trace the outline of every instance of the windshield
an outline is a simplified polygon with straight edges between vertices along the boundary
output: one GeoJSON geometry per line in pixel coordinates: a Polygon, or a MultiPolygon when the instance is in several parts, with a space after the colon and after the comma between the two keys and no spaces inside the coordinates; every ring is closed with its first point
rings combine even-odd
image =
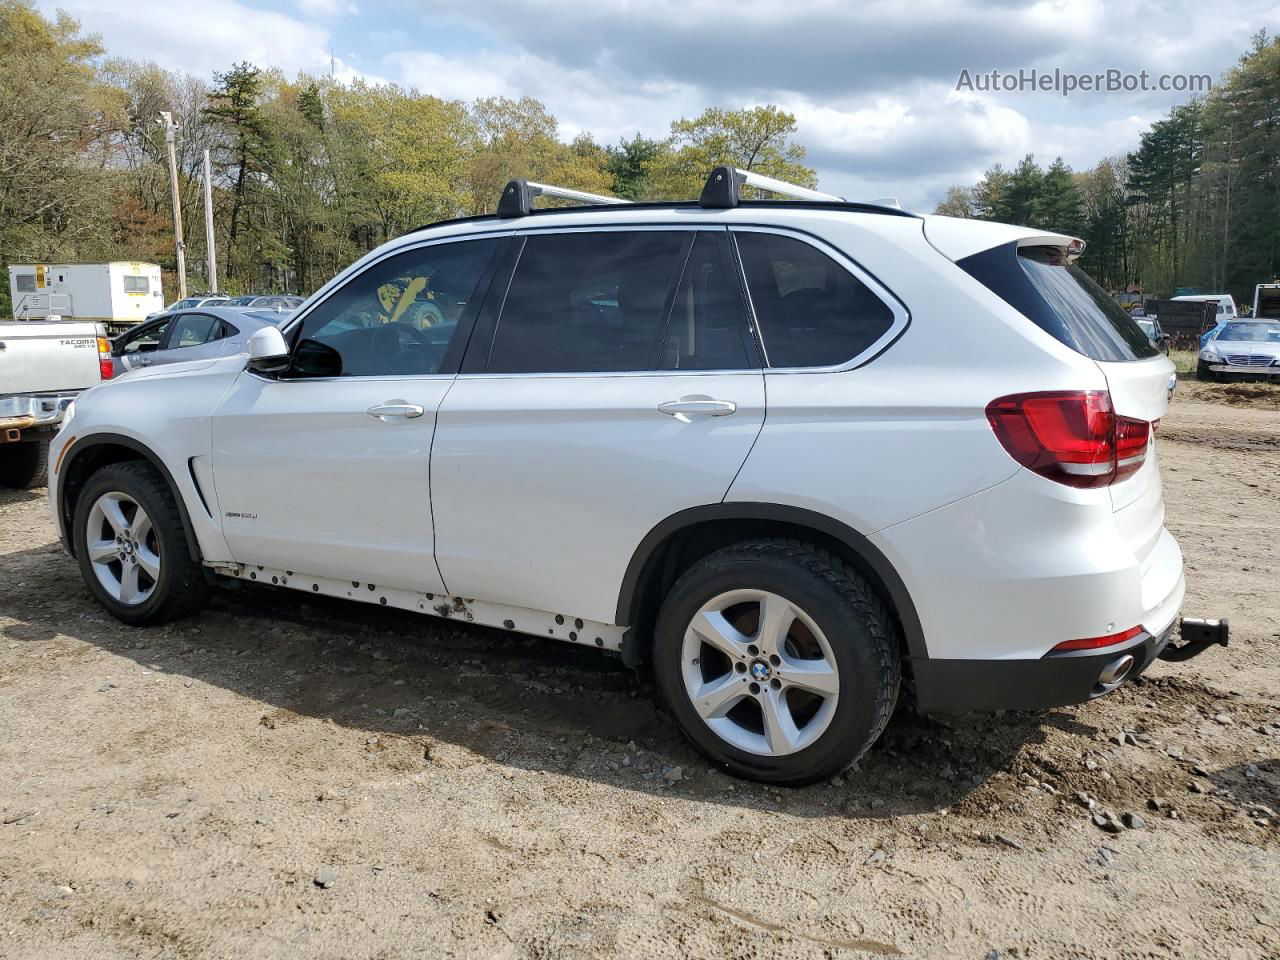
{"type": "Polygon", "coordinates": [[[1149,337],[1154,336],[1155,332],[1155,326],[1153,321],[1144,319],[1135,319],[1139,326],[1149,337]]]}
{"type": "Polygon", "coordinates": [[[1280,322],[1264,323],[1250,323],[1234,322],[1226,325],[1218,335],[1217,340],[1222,341],[1238,341],[1269,342],[1280,343],[1280,322]]]}

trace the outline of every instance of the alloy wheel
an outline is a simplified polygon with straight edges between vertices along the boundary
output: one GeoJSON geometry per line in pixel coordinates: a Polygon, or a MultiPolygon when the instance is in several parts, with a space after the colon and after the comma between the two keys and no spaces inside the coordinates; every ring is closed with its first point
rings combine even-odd
{"type": "Polygon", "coordinates": [[[831,646],[823,631],[798,605],[778,594],[762,590],[744,589],[723,593],[706,602],[688,623],[682,644],[681,671],[686,691],[699,717],[725,742],[750,754],[780,756],[797,752],[816,742],[831,724],[839,694],[839,674],[831,646]]]}
{"type": "Polygon", "coordinates": [[[161,565],[158,542],[150,517],[138,502],[128,495],[120,492],[110,492],[100,496],[90,509],[86,523],[85,549],[98,581],[114,600],[129,607],[143,604],[154,592],[160,575],[161,565]]]}

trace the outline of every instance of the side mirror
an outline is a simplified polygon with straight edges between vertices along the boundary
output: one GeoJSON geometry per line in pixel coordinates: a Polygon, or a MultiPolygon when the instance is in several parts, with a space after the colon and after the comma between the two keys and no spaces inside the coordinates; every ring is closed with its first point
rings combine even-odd
{"type": "Polygon", "coordinates": [[[342,376],[342,356],[336,349],[319,341],[308,338],[299,342],[292,358],[288,373],[290,378],[325,378],[342,376]]]}
{"type": "Polygon", "coordinates": [[[279,374],[289,366],[289,348],[280,330],[274,326],[266,326],[252,333],[247,340],[248,369],[265,374],[279,374]]]}

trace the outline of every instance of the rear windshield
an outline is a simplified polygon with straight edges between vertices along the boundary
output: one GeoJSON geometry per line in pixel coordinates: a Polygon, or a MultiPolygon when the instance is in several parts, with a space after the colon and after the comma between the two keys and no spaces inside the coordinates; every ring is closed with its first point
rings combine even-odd
{"type": "Polygon", "coordinates": [[[1085,273],[1069,261],[1059,247],[1025,247],[1009,244],[987,250],[959,261],[959,266],[1060,342],[1095,360],[1108,362],[1136,360],[1156,356],[1159,352],[1135,320],[1085,273]]]}

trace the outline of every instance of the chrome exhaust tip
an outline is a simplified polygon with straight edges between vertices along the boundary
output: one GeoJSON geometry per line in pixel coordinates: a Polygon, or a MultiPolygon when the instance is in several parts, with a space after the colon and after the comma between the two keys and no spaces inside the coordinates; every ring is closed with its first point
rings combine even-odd
{"type": "Polygon", "coordinates": [[[1106,665],[1099,676],[1098,683],[1105,687],[1114,686],[1122,682],[1132,670],[1136,662],[1132,655],[1125,654],[1106,665]]]}

